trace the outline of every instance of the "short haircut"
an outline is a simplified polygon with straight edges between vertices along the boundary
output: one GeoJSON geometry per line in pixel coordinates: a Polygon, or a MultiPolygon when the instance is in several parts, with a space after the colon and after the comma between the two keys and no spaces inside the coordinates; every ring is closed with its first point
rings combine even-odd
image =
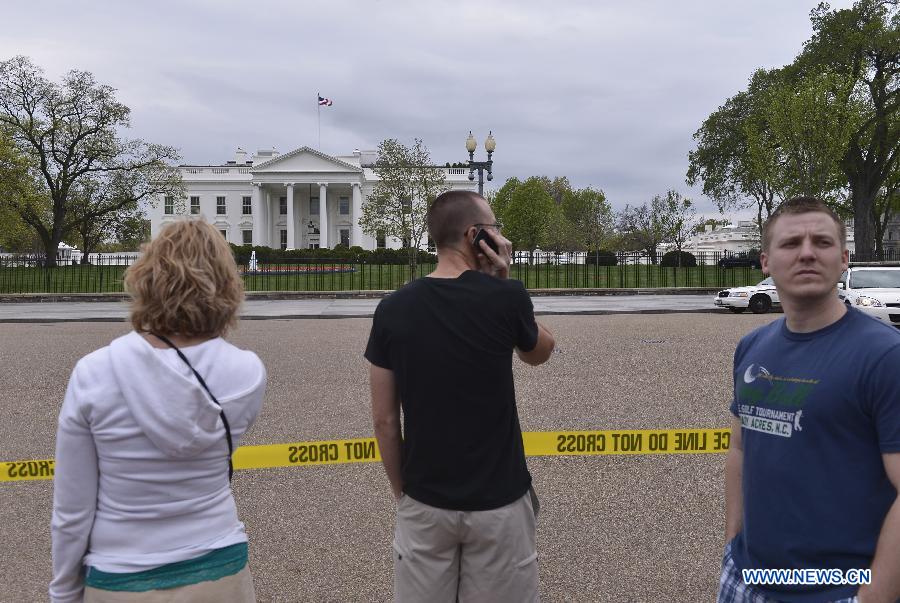
{"type": "Polygon", "coordinates": [[[236,324],[238,310],[244,298],[243,284],[230,248],[224,237],[211,225],[202,219],[190,220],[185,219],[164,226],[158,236],[143,247],[141,255],[126,271],[124,280],[126,290],[132,297],[131,322],[136,331],[163,335],[200,336],[221,336],[236,324]]]}
{"type": "Polygon", "coordinates": [[[436,198],[429,208],[427,214],[427,227],[429,234],[437,248],[447,247],[456,243],[463,238],[465,230],[470,226],[481,221],[483,217],[481,210],[476,202],[481,196],[474,192],[463,190],[451,190],[443,193],[436,198]]]}
{"type": "Polygon", "coordinates": [[[796,197],[782,203],[763,225],[761,240],[762,251],[767,251],[770,245],[772,228],[777,219],[784,215],[794,215],[812,212],[821,212],[830,216],[837,226],[842,250],[846,247],[847,231],[845,223],[831,208],[820,199],[812,197],[796,197]]]}

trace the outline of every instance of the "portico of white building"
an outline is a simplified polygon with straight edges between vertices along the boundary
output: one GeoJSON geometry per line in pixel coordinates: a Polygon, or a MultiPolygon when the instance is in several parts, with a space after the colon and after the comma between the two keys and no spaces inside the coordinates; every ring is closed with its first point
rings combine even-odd
{"type": "MultiPolygon", "coordinates": [[[[284,154],[274,150],[260,150],[251,158],[239,147],[233,160],[217,165],[179,165],[186,192],[186,199],[178,200],[168,197],[161,199],[148,211],[151,221],[151,236],[155,237],[163,225],[184,215],[199,215],[215,226],[229,242],[285,249],[332,247],[339,244],[374,249],[379,247],[400,248],[401,242],[396,239],[370,236],[363,233],[359,224],[362,208],[378,179],[373,167],[378,154],[374,151],[355,151],[347,156],[332,156],[305,146],[284,154]]],[[[455,189],[476,190],[477,186],[468,179],[468,169],[443,167],[447,186],[455,189]]]]}

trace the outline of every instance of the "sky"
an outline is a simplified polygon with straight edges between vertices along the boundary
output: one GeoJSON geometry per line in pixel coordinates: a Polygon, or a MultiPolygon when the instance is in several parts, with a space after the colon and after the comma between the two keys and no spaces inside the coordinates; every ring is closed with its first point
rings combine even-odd
{"type": "MultiPolygon", "coordinates": [[[[812,32],[809,19],[815,0],[731,0],[531,1],[454,1],[331,0],[324,2],[193,0],[141,2],[32,0],[5,5],[0,60],[26,54],[55,82],[71,69],[89,71],[131,109],[131,127],[126,136],[177,147],[185,164],[219,164],[231,159],[238,145],[251,152],[274,147],[283,153],[302,146],[318,147],[321,124],[321,151],[337,156],[375,148],[386,137],[409,144],[421,137],[436,164],[466,160],[465,140],[470,129],[478,141],[477,161],[487,158],[482,143],[490,130],[495,138],[494,179],[486,188],[499,188],[508,177],[567,176],[573,186],[601,188],[616,209],[642,203],[672,188],[693,199],[700,214],[720,218],[714,204],[684,181],[695,130],[729,97],[743,89],[755,69],[779,67],[792,61],[812,32]],[[317,94],[332,99],[333,106],[318,109],[317,94]]],[[[730,212],[730,219],[749,218],[749,213],[730,212]]],[[[851,1],[833,1],[832,8],[848,7],[851,1]]]]}

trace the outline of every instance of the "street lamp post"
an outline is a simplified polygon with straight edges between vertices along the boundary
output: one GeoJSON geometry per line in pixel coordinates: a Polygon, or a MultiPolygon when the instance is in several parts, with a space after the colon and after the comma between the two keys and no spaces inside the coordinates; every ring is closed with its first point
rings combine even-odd
{"type": "Polygon", "coordinates": [[[492,155],[496,146],[496,142],[490,131],[484,145],[487,152],[488,161],[474,161],[474,152],[477,147],[477,142],[470,130],[466,143],[466,148],[469,154],[469,180],[473,182],[475,169],[478,171],[478,189],[479,195],[483,196],[484,170],[487,170],[487,181],[493,180],[492,169],[492,155]]]}

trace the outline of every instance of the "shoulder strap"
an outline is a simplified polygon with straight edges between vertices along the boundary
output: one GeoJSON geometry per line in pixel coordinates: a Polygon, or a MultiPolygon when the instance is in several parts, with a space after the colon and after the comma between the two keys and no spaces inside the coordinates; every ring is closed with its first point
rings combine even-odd
{"type": "Polygon", "coordinates": [[[233,449],[232,437],[230,427],[224,411],[216,398],[209,389],[203,378],[192,365],[180,349],[171,342],[167,337],[153,333],[150,334],[158,338],[172,348],[186,365],[190,368],[200,384],[212,400],[220,410],[220,415],[225,429],[227,445],[228,445],[229,481],[232,481],[233,471],[233,465],[232,461],[233,449]]]}

